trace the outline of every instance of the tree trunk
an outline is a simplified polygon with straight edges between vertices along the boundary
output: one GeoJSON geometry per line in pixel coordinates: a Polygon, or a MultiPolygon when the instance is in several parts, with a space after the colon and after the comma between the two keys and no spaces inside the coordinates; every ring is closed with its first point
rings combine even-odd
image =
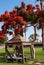
{"type": "Polygon", "coordinates": [[[23,45],[21,46],[22,48],[21,52],[22,50],[22,63],[24,63],[24,54],[23,45]]]}
{"type": "Polygon", "coordinates": [[[15,37],[18,33],[19,34],[22,36],[23,36],[23,30],[22,27],[20,33],[15,29],[14,34],[15,32],[15,37]]]}
{"type": "Polygon", "coordinates": [[[44,27],[42,27],[42,48],[44,51],[44,27]]]}
{"type": "Polygon", "coordinates": [[[36,39],[36,26],[34,26],[34,31],[35,41],[36,39]]]}
{"type": "Polygon", "coordinates": [[[21,29],[20,35],[23,36],[23,29],[21,29]]]}
{"type": "Polygon", "coordinates": [[[40,2],[41,8],[42,10],[42,2],[40,2]]]}

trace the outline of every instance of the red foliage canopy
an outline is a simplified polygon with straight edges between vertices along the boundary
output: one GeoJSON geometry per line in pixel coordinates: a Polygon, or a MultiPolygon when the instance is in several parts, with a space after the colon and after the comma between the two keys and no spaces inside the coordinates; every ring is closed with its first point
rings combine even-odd
{"type": "MultiPolygon", "coordinates": [[[[5,11],[5,13],[4,14],[0,15],[0,22],[4,22],[3,26],[2,26],[2,31],[3,33],[2,33],[2,36],[0,36],[1,39],[3,37],[3,34],[6,34],[9,33],[10,35],[13,33],[11,31],[9,31],[9,29],[13,28],[13,29],[17,29],[18,32],[20,32],[21,31],[21,27],[24,25],[24,26],[27,26],[28,22],[31,22],[31,24],[36,24],[38,22],[38,19],[42,16],[42,19],[44,19],[44,15],[43,14],[44,14],[44,13],[42,14],[42,10],[40,8],[39,5],[33,6],[32,4],[28,4],[27,6],[24,2],[21,3],[21,7],[17,7],[13,10],[11,12],[5,11]],[[41,16],[40,16],[40,13],[41,13],[41,16]],[[26,5],[26,6],[25,6],[26,5]],[[42,15],[43,15],[43,16],[42,15]]],[[[43,23],[44,21],[42,21],[43,23]]],[[[44,9],[43,12],[44,12],[44,9]]],[[[1,32],[0,33],[1,34],[1,32]]]]}

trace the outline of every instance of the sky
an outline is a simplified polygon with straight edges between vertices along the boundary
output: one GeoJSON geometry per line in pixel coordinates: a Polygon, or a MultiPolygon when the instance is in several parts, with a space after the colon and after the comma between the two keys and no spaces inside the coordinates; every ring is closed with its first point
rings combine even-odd
{"type": "MultiPolygon", "coordinates": [[[[21,4],[21,2],[25,2],[27,4],[32,4],[33,5],[40,4],[40,2],[36,2],[35,4],[35,0],[0,0],[0,15],[4,13],[6,11],[4,10],[12,11],[13,10],[15,6],[20,6],[21,4]]],[[[34,31],[33,27],[32,27],[28,28],[28,29],[26,33],[26,38],[28,41],[28,38],[30,35],[31,34],[35,33],[34,32],[34,31]]],[[[40,36],[41,34],[42,31],[41,30],[37,30],[37,34],[38,33],[40,36]]],[[[3,23],[0,22],[0,29],[1,31],[1,27],[3,23]]],[[[12,36],[9,36],[9,38],[10,40],[12,36]]],[[[41,36],[39,38],[39,40],[41,40],[41,36]]]]}

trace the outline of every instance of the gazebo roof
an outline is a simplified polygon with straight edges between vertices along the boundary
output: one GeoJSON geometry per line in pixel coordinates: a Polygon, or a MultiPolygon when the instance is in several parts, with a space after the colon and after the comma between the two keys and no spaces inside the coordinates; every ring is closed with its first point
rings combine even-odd
{"type": "Polygon", "coordinates": [[[18,35],[15,36],[15,37],[10,40],[4,43],[9,43],[7,44],[12,43],[17,43],[15,44],[20,43],[18,44],[22,43],[24,45],[28,45],[32,44],[28,42],[30,41],[25,40],[23,36],[22,38],[22,36],[18,34],[18,35]]]}

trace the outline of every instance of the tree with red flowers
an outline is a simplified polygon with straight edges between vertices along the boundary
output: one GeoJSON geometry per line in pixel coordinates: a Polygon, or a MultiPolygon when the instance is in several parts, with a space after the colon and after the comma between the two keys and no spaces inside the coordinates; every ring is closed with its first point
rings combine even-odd
{"type": "MultiPolygon", "coordinates": [[[[39,7],[39,5],[34,6],[31,4],[26,5],[24,2],[22,2],[20,7],[15,7],[15,9],[9,12],[7,11],[5,11],[3,15],[2,13],[0,16],[0,22],[4,22],[4,23],[1,28],[2,28],[2,31],[0,31],[0,40],[3,40],[5,35],[8,34],[12,35],[13,33],[13,31],[12,32],[10,31],[11,29],[14,30],[14,32],[17,36],[18,33],[23,36],[22,32],[23,34],[23,26],[28,26],[26,25],[31,24],[31,26],[35,26],[34,25],[38,23],[39,24],[38,27],[39,29],[43,27],[44,27],[43,22],[44,24],[44,10],[40,10],[42,9],[39,7]]],[[[36,26],[37,26],[38,25],[36,25],[36,26]]]]}
{"type": "Polygon", "coordinates": [[[1,27],[2,29],[2,31],[0,31],[0,39],[3,39],[4,35],[9,33],[11,36],[13,32],[10,31],[10,29],[18,30],[16,31],[19,33],[20,33],[22,26],[25,25],[26,27],[27,23],[23,18],[22,16],[18,15],[18,11],[19,10],[15,9],[14,10],[10,12],[6,11],[5,12],[4,14],[0,15],[0,22],[4,22],[3,26],[1,27]]]}
{"type": "MultiPolygon", "coordinates": [[[[15,7],[15,9],[10,12],[6,11],[5,10],[4,14],[1,14],[0,17],[0,22],[4,22],[3,26],[2,27],[1,26],[2,30],[0,33],[0,39],[2,39],[3,38],[5,34],[10,34],[11,36],[13,32],[10,31],[10,29],[14,29],[15,32],[15,29],[18,33],[16,34],[20,33],[20,35],[23,27],[23,26],[27,26],[29,24],[33,25],[37,23],[38,23],[38,19],[40,23],[41,19],[40,21],[41,17],[42,16],[42,20],[43,20],[44,16],[43,14],[43,17],[42,14],[42,12],[39,6],[39,5],[34,6],[31,4],[26,5],[24,2],[22,2],[20,7],[15,7]],[[40,15],[41,12],[41,16],[40,15]]],[[[40,25],[42,25],[41,22],[40,25]]],[[[43,11],[44,13],[44,10],[43,11]]],[[[42,21],[42,22],[43,22],[43,21],[42,21]]]]}

